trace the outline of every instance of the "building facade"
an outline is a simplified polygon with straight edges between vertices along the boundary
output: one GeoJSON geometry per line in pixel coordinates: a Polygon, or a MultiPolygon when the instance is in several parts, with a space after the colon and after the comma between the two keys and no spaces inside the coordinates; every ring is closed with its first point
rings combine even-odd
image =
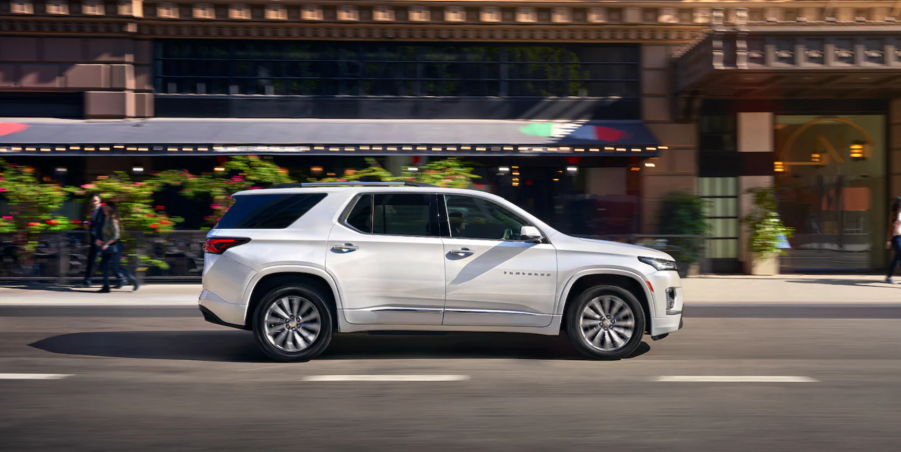
{"type": "Polygon", "coordinates": [[[676,190],[709,197],[707,254],[714,272],[739,272],[750,259],[739,219],[752,208],[747,188],[776,185],[783,219],[798,231],[782,264],[785,271],[866,270],[883,266],[887,200],[901,193],[901,59],[901,10],[895,1],[278,1],[161,2],[134,0],[0,0],[0,158],[26,162],[49,174],[63,166],[68,183],[82,183],[113,170],[187,168],[204,172],[226,154],[271,154],[284,166],[338,173],[372,155],[394,169],[456,154],[478,164],[483,188],[506,196],[567,232],[586,235],[654,234],[662,197],[676,190]]]}

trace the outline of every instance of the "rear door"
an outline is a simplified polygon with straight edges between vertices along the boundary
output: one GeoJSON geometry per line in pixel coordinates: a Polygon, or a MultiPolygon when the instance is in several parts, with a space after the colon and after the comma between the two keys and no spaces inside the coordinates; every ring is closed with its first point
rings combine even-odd
{"type": "Polygon", "coordinates": [[[335,277],[342,292],[345,319],[352,324],[418,325],[441,325],[444,303],[445,277],[443,242],[439,236],[437,196],[433,194],[403,193],[371,193],[358,196],[348,211],[333,228],[330,235],[326,263],[327,269],[335,277]]]}
{"type": "Polygon", "coordinates": [[[531,224],[507,208],[487,199],[473,196],[445,195],[445,200],[450,237],[443,238],[447,281],[444,325],[545,326],[550,325],[555,300],[557,263],[555,248],[549,243],[530,243],[519,240],[519,233],[522,226],[531,224]]]}

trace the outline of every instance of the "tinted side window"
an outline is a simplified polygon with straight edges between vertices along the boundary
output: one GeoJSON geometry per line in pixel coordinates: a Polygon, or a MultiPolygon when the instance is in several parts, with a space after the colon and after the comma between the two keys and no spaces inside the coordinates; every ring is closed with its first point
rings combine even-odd
{"type": "Polygon", "coordinates": [[[279,194],[245,195],[236,197],[235,203],[218,222],[215,229],[282,229],[287,227],[310,210],[314,206],[322,200],[326,195],[321,193],[317,194],[279,194]]]}
{"type": "Polygon", "coordinates": [[[451,237],[497,240],[510,240],[519,238],[521,227],[529,223],[506,208],[486,200],[478,198],[465,196],[445,196],[451,237]]]}
{"type": "Polygon", "coordinates": [[[362,232],[368,233],[372,233],[372,195],[363,195],[358,200],[351,211],[348,215],[346,220],[346,224],[362,232]]]}
{"type": "Polygon", "coordinates": [[[395,235],[429,236],[438,235],[430,219],[434,216],[431,215],[432,209],[431,203],[432,195],[412,194],[375,194],[373,205],[373,233],[395,235]]]}

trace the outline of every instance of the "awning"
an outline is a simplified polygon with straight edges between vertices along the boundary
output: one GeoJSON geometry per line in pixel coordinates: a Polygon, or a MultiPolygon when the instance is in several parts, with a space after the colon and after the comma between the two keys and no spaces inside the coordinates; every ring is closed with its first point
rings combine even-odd
{"type": "Polygon", "coordinates": [[[100,121],[49,119],[0,120],[0,153],[26,154],[55,153],[105,153],[117,155],[145,152],[154,153],[189,152],[274,154],[289,153],[316,153],[327,154],[354,152],[376,155],[453,153],[459,155],[480,155],[487,152],[518,154],[568,154],[595,153],[599,155],[654,156],[661,146],[640,120],[555,122],[499,120],[328,120],[306,119],[191,119],[154,118],[149,120],[100,121]]]}

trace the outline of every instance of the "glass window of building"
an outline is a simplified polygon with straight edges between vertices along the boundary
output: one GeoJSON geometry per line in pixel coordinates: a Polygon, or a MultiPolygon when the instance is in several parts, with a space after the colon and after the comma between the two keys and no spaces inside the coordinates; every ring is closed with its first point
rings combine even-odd
{"type": "Polygon", "coordinates": [[[706,257],[713,259],[736,259],[738,255],[739,223],[738,214],[738,177],[703,177],[698,179],[698,193],[705,201],[705,215],[708,227],[708,236],[706,246],[706,257]]]}
{"type": "Polygon", "coordinates": [[[886,187],[885,115],[841,115],[835,116],[785,115],[775,117],[775,145],[776,161],[781,162],[781,171],[776,172],[775,181],[778,191],[780,217],[786,225],[795,229],[795,236],[789,240],[791,247],[781,264],[790,271],[821,270],[835,270],[850,271],[883,268],[885,260],[884,242],[889,204],[886,187]]]}
{"type": "Polygon", "coordinates": [[[164,40],[156,44],[155,89],[160,94],[353,96],[480,96],[513,97],[611,97],[631,99],[639,97],[640,49],[637,45],[488,44],[341,42],[164,40]]]}

